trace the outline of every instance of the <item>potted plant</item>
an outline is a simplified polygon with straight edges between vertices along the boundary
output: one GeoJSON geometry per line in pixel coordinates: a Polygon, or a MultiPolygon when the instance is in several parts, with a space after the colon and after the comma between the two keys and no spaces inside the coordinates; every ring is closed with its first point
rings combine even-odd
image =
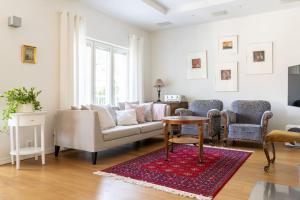
{"type": "Polygon", "coordinates": [[[2,113],[2,120],[7,123],[7,122],[11,117],[13,113],[22,112],[27,112],[40,111],[42,108],[39,101],[37,99],[38,95],[42,92],[38,91],[34,88],[27,89],[24,87],[20,87],[22,88],[15,88],[5,92],[1,95],[0,94],[0,98],[5,98],[7,102],[7,106],[4,109],[2,113]]]}

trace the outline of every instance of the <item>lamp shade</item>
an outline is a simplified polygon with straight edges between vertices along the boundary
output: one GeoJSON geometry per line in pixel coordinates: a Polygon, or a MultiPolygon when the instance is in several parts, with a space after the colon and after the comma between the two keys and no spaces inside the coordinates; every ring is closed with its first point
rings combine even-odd
{"type": "Polygon", "coordinates": [[[165,85],[162,79],[157,79],[155,82],[155,83],[154,87],[158,88],[159,87],[164,87],[165,85]]]}

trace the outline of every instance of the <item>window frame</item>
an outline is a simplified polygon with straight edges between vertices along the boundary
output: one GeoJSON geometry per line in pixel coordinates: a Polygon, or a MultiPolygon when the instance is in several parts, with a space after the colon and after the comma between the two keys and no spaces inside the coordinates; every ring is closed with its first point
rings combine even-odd
{"type": "MultiPolygon", "coordinates": [[[[107,82],[108,85],[106,87],[108,94],[109,95],[105,98],[109,98],[108,99],[106,104],[115,105],[119,102],[115,102],[115,95],[116,97],[115,90],[114,75],[115,75],[114,54],[117,53],[127,55],[127,61],[126,66],[127,64],[126,85],[128,89],[129,83],[129,48],[120,46],[105,42],[96,40],[91,38],[87,38],[86,41],[86,46],[91,47],[91,74],[92,72],[91,79],[91,99],[93,104],[96,104],[96,94],[95,96],[96,88],[96,49],[98,49],[107,50],[110,54],[110,62],[108,67],[107,82]]],[[[130,91],[127,91],[127,98],[128,96],[128,92],[130,91]]]]}

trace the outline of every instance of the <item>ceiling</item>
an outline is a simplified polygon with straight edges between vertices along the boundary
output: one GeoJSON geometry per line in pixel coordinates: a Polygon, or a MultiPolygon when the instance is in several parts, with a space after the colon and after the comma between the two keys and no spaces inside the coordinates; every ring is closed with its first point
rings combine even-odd
{"type": "Polygon", "coordinates": [[[300,0],[79,0],[105,13],[114,17],[138,26],[150,31],[199,23],[201,23],[230,18],[244,16],[259,13],[268,12],[281,9],[292,8],[300,5],[300,0]]]}

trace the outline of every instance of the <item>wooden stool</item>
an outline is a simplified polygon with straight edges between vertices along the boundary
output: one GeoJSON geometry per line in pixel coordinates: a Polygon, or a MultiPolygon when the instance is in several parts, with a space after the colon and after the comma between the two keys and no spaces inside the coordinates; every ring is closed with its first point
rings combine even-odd
{"type": "Polygon", "coordinates": [[[270,164],[275,162],[275,157],[276,159],[275,152],[275,147],[274,142],[300,142],[300,133],[287,131],[277,130],[273,130],[265,136],[264,149],[264,150],[268,163],[269,164],[264,167],[265,172],[268,172],[269,170],[270,164]],[[270,159],[268,147],[270,143],[272,147],[273,158],[271,159],[270,159]]]}

